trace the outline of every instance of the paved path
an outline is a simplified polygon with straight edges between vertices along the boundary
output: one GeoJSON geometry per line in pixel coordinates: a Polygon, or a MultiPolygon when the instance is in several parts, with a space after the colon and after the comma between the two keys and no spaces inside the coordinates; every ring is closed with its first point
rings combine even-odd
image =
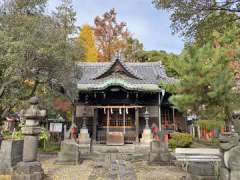
{"type": "Polygon", "coordinates": [[[137,180],[136,174],[132,165],[131,162],[127,161],[127,157],[125,154],[121,153],[108,153],[103,155],[96,160],[95,167],[92,172],[88,179],[89,180],[103,179],[110,180],[137,180]]]}
{"type": "Polygon", "coordinates": [[[91,155],[91,158],[85,160],[80,164],[75,166],[71,165],[59,165],[55,164],[56,156],[48,157],[41,157],[40,159],[43,167],[46,174],[46,180],[181,180],[185,176],[185,172],[178,168],[174,166],[169,166],[149,165],[147,161],[143,160],[135,154],[133,155],[126,155],[125,153],[115,152],[106,153],[91,155]]]}

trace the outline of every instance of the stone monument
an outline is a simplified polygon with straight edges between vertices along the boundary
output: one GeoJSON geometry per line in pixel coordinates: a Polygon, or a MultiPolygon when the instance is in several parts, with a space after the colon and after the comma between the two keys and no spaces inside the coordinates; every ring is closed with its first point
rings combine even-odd
{"type": "Polygon", "coordinates": [[[74,139],[65,139],[65,140],[61,142],[61,149],[59,153],[58,154],[58,158],[56,162],[58,164],[75,165],[79,163],[80,161],[80,152],[78,147],[77,144],[74,139]]]}
{"type": "Polygon", "coordinates": [[[164,133],[165,132],[161,131],[160,136],[160,141],[152,141],[151,143],[149,157],[149,162],[151,163],[155,163],[159,164],[163,166],[168,165],[170,165],[171,161],[173,158],[171,154],[168,149],[168,145],[165,141],[164,143],[164,133]]]}
{"type": "Polygon", "coordinates": [[[58,164],[70,165],[74,165],[79,164],[80,160],[80,153],[78,145],[75,138],[75,134],[77,131],[77,127],[75,123],[73,121],[70,128],[67,132],[66,127],[65,130],[65,134],[64,139],[61,143],[61,146],[60,151],[58,154],[58,158],[56,162],[58,164]]]}
{"type": "Polygon", "coordinates": [[[32,97],[29,102],[30,102],[30,107],[26,110],[23,112],[23,116],[26,120],[25,125],[22,129],[22,132],[24,136],[23,155],[23,161],[17,164],[16,169],[16,179],[23,180],[39,180],[43,179],[44,172],[39,161],[37,161],[38,135],[39,137],[40,129],[39,123],[40,119],[47,115],[45,110],[40,110],[38,107],[39,99],[36,97],[32,97]]]}

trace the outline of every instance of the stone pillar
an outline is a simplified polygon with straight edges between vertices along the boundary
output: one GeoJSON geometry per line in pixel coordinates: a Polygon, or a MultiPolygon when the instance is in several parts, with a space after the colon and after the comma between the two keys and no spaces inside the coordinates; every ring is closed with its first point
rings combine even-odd
{"type": "Polygon", "coordinates": [[[79,144],[90,144],[91,140],[89,136],[88,129],[86,125],[86,119],[88,118],[84,117],[83,118],[83,124],[81,130],[80,128],[80,133],[78,138],[79,144]]]}
{"type": "Polygon", "coordinates": [[[26,120],[25,126],[22,128],[22,132],[24,136],[23,157],[23,162],[18,163],[17,166],[16,170],[17,174],[17,178],[25,180],[25,179],[32,180],[39,179],[43,179],[43,171],[41,167],[41,163],[37,161],[38,136],[40,132],[40,129],[39,122],[42,117],[46,116],[46,111],[44,110],[41,111],[38,107],[38,105],[39,101],[37,97],[32,97],[30,100],[30,107],[26,110],[24,111],[23,116],[26,120]]]}

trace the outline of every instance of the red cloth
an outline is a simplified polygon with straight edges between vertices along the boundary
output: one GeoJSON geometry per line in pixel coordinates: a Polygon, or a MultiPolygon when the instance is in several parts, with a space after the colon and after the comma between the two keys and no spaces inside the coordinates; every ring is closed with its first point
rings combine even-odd
{"type": "Polygon", "coordinates": [[[74,139],[78,138],[77,137],[77,128],[76,127],[72,127],[71,130],[71,137],[74,139]]]}
{"type": "Polygon", "coordinates": [[[151,127],[153,128],[151,129],[153,134],[153,139],[158,140],[159,140],[158,132],[159,130],[157,126],[153,126],[155,127],[151,127]]]}

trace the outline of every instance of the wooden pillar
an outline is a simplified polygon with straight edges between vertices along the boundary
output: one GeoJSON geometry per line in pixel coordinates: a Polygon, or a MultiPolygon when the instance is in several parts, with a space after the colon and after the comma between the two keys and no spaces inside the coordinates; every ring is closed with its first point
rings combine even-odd
{"type": "Polygon", "coordinates": [[[161,113],[162,115],[161,110],[161,95],[159,91],[158,96],[158,102],[159,114],[158,115],[159,121],[158,125],[159,123],[159,131],[162,131],[162,124],[161,113]]]}
{"type": "Polygon", "coordinates": [[[124,132],[123,132],[125,135],[125,131],[126,117],[126,109],[124,107],[123,116],[123,120],[124,132]]]}
{"type": "Polygon", "coordinates": [[[136,143],[139,143],[139,109],[137,108],[135,108],[135,119],[136,133],[136,143]]]}
{"type": "Polygon", "coordinates": [[[97,127],[98,115],[98,109],[96,108],[94,108],[94,112],[93,123],[93,131],[92,138],[93,142],[96,142],[97,131],[97,127]]]}
{"type": "Polygon", "coordinates": [[[176,108],[172,107],[172,111],[173,119],[174,127],[174,131],[176,131],[176,127],[175,114],[175,109],[176,108]]]}
{"type": "Polygon", "coordinates": [[[107,108],[107,133],[109,133],[109,123],[110,119],[109,110],[111,109],[107,108]]]}

